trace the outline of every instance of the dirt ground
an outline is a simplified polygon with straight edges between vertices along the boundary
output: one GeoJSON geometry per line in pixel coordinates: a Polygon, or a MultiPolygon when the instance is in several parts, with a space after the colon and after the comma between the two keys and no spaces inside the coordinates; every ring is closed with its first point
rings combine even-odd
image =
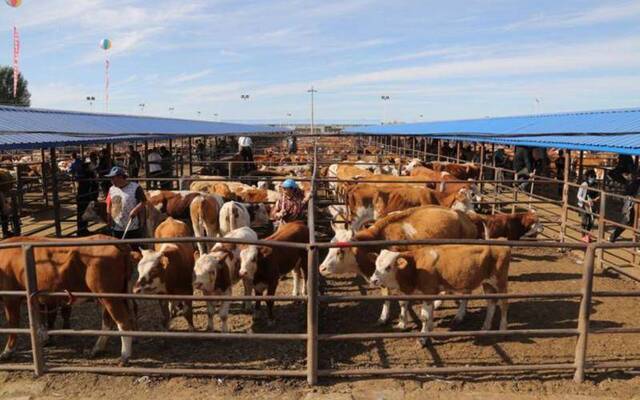
{"type": "MultiPolygon", "coordinates": [[[[410,376],[397,379],[375,379],[353,378],[321,379],[320,386],[310,389],[302,379],[265,379],[114,376],[90,374],[49,374],[34,380],[29,373],[0,373],[0,398],[101,398],[105,399],[138,398],[161,398],[188,399],[233,397],[240,398],[358,398],[445,398],[454,394],[461,398],[591,398],[640,398],[640,372],[596,371],[588,374],[588,382],[578,386],[571,381],[572,373],[515,373],[502,375],[410,376]]],[[[540,338],[504,337],[490,340],[459,338],[435,340],[433,345],[423,350],[414,339],[329,342],[320,342],[320,368],[336,368],[340,369],[517,364],[573,362],[576,337],[548,337],[540,338]]],[[[134,342],[132,366],[167,368],[236,368],[305,369],[305,343],[286,341],[139,339],[134,342]]],[[[518,292],[570,291],[579,289],[582,266],[572,257],[563,256],[554,250],[515,249],[511,266],[509,291],[518,292]]],[[[513,300],[509,310],[509,329],[570,328],[576,327],[579,304],[577,299],[555,299],[551,300],[513,300]]],[[[380,302],[334,304],[324,307],[321,313],[321,333],[392,332],[392,326],[381,327],[374,325],[380,310],[380,302]]],[[[92,338],[58,337],[53,345],[46,348],[47,365],[116,365],[120,341],[111,339],[105,355],[95,360],[87,360],[86,353],[94,343],[92,338]]],[[[640,335],[590,335],[588,361],[640,361],[640,335]]],[[[593,327],[629,327],[637,324],[639,300],[626,298],[595,298],[592,320],[593,327]]],[[[257,332],[304,332],[306,318],[303,304],[277,303],[275,311],[278,322],[274,328],[268,328],[263,317],[252,328],[257,332]]],[[[72,325],[76,329],[100,327],[96,305],[88,303],[74,306],[72,325]]],[[[160,330],[160,313],[156,302],[141,304],[140,329],[160,330]]],[[[637,290],[636,283],[608,275],[595,278],[595,290],[637,290]]],[[[467,318],[458,330],[479,330],[484,316],[484,303],[471,301],[467,318]]],[[[251,327],[250,316],[242,312],[239,304],[232,304],[229,329],[234,332],[245,332],[251,327]]],[[[328,281],[328,292],[336,294],[358,294],[352,277],[337,277],[328,281]]],[[[438,330],[446,330],[455,312],[455,303],[446,304],[436,314],[438,330]]],[[[29,338],[22,336],[19,341],[19,353],[14,362],[30,363],[29,338]]],[[[196,329],[204,329],[206,325],[205,303],[196,303],[196,329]]],[[[291,288],[291,279],[281,281],[278,293],[287,294],[291,288]]],[[[175,319],[171,327],[177,330],[186,330],[185,320],[175,319]]],[[[409,329],[420,329],[413,321],[409,329]]],[[[394,319],[398,310],[394,304],[394,319]]]]}

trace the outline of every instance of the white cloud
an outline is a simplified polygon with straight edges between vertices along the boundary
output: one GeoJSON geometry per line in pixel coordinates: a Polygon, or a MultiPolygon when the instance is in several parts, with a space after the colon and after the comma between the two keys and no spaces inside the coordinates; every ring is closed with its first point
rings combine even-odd
{"type": "Polygon", "coordinates": [[[524,20],[512,23],[503,28],[506,30],[527,29],[555,28],[585,26],[608,23],[617,21],[637,19],[640,15],[640,2],[636,1],[631,1],[620,4],[603,6],[593,8],[578,12],[552,15],[548,15],[540,14],[524,20]]]}
{"type": "Polygon", "coordinates": [[[209,75],[214,71],[211,69],[206,69],[204,70],[188,74],[181,74],[172,80],[173,83],[183,83],[193,81],[207,76],[209,75]]]}

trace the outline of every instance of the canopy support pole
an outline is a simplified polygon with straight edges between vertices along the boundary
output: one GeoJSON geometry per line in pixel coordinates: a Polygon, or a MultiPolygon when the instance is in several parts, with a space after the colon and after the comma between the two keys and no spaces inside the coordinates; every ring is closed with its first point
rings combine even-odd
{"type": "Polygon", "coordinates": [[[192,176],[193,176],[193,168],[192,149],[192,138],[190,135],[188,138],[188,155],[189,175],[192,176]]]}
{"type": "Polygon", "coordinates": [[[57,164],[56,157],[56,150],[54,146],[50,150],[50,164],[52,188],[52,196],[54,216],[54,220],[55,234],[58,238],[62,236],[61,222],[60,207],[59,195],[58,178],[57,164]]]}
{"type": "Polygon", "coordinates": [[[571,164],[571,159],[570,150],[565,151],[565,158],[564,181],[562,195],[562,210],[561,219],[560,238],[560,242],[563,243],[566,241],[566,233],[568,212],[569,190],[569,175],[571,164]]]}
{"type": "MultiPolygon", "coordinates": [[[[144,161],[145,169],[145,178],[149,178],[149,145],[147,140],[145,140],[144,143],[144,151],[145,157],[144,161]]],[[[146,180],[146,189],[149,190],[151,186],[151,182],[148,180],[146,180]]]]}

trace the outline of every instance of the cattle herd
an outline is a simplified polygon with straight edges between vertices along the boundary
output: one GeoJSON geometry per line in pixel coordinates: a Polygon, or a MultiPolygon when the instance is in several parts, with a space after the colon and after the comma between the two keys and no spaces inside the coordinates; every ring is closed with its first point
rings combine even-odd
{"type": "MultiPolygon", "coordinates": [[[[309,230],[304,220],[282,224],[273,232],[269,209],[281,194],[278,186],[285,176],[310,177],[312,168],[305,166],[260,167],[254,185],[217,176],[201,175],[193,178],[187,191],[154,190],[146,192],[145,233],[147,237],[166,240],[137,252],[129,245],[88,246],[75,244],[76,239],[58,239],[23,237],[9,238],[2,243],[65,242],[65,247],[44,246],[34,248],[38,289],[45,292],[79,292],[191,295],[195,293],[230,296],[233,288],[241,283],[245,295],[274,295],[282,278],[291,272],[293,276],[293,296],[305,295],[307,249],[256,244],[259,237],[268,242],[310,243],[309,230]],[[169,241],[181,237],[231,238],[248,244],[169,241]]],[[[535,212],[492,215],[480,214],[476,206],[483,196],[478,187],[479,168],[475,165],[410,160],[402,170],[396,166],[369,164],[364,156],[360,161],[339,163],[320,169],[327,195],[321,206],[311,211],[330,220],[335,242],[350,242],[349,246],[332,247],[319,263],[319,273],[326,277],[342,274],[360,275],[386,295],[393,293],[411,294],[468,293],[481,287],[486,293],[507,293],[510,251],[508,246],[467,245],[406,245],[357,247],[358,242],[436,239],[519,239],[536,235],[543,230],[535,212]]],[[[207,327],[194,326],[192,301],[159,301],[160,315],[167,330],[172,317],[186,318],[189,330],[217,330],[214,318],[217,307],[220,332],[228,332],[229,301],[207,301],[207,327]]],[[[123,298],[100,298],[103,329],[136,330],[136,304],[123,298]]],[[[25,263],[21,248],[0,248],[0,290],[26,290],[25,263]]],[[[65,327],[69,327],[69,304],[83,300],[43,296],[38,299],[49,314],[48,322],[52,327],[57,309],[62,311],[65,327]]],[[[507,329],[507,300],[488,299],[484,329],[491,329],[496,305],[501,309],[500,329],[507,329]]],[[[95,200],[79,218],[104,224],[109,220],[105,203],[95,200]]],[[[8,327],[18,327],[21,298],[5,296],[3,300],[8,327]]],[[[437,302],[422,303],[422,332],[432,330],[437,302]]],[[[120,363],[126,365],[132,354],[132,338],[123,336],[120,363]]],[[[16,350],[16,335],[11,333],[0,359],[9,359],[16,350]]],[[[397,328],[406,329],[409,302],[401,302],[401,313],[397,328]]],[[[378,322],[384,324],[390,321],[390,303],[383,304],[378,322]]],[[[466,314],[467,301],[460,301],[454,324],[461,322],[466,314]]],[[[275,329],[274,301],[267,302],[268,324],[275,329]]],[[[105,349],[107,336],[97,339],[92,355],[105,349]]],[[[312,189],[308,179],[297,182],[306,193],[312,189]]],[[[91,241],[109,239],[106,235],[94,235],[83,239],[91,241]]],[[[255,316],[261,304],[257,300],[254,311],[255,316]]],[[[245,301],[244,309],[249,311],[252,305],[245,301]]]]}

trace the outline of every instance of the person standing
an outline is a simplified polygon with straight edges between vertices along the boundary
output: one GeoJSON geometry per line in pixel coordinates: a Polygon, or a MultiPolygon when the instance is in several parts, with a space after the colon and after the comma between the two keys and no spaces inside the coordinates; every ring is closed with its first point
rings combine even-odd
{"type": "MultiPolygon", "coordinates": [[[[171,154],[165,146],[161,146],[160,150],[161,162],[161,176],[164,178],[169,178],[172,176],[173,162],[171,154]]],[[[169,180],[163,180],[160,184],[161,189],[166,190],[172,189],[172,182],[169,180]]]]}
{"type": "Polygon", "coordinates": [[[77,183],[76,203],[77,205],[77,236],[86,236],[90,234],[88,230],[88,222],[83,220],[82,217],[90,202],[92,201],[96,201],[98,197],[98,186],[96,183],[97,176],[95,170],[91,167],[91,163],[90,159],[86,159],[75,172],[74,177],[77,183]]]}
{"type": "MultiPolygon", "coordinates": [[[[99,178],[105,178],[113,166],[113,164],[108,150],[109,149],[105,148],[100,151],[100,155],[98,160],[97,171],[99,178]]],[[[107,196],[111,183],[107,180],[101,180],[100,186],[105,197],[107,196]]]]}
{"type": "Polygon", "coordinates": [[[297,153],[297,139],[293,133],[291,133],[287,138],[288,154],[293,154],[297,153]]]}
{"type": "MultiPolygon", "coordinates": [[[[640,178],[637,176],[634,177],[630,172],[625,172],[621,177],[626,184],[624,194],[626,196],[623,203],[622,212],[623,217],[621,223],[622,225],[633,226],[635,219],[635,208],[636,202],[634,201],[637,196],[640,195],[640,178]]],[[[611,242],[615,242],[626,228],[616,226],[609,236],[608,240],[611,242]]]]}
{"type": "Polygon", "coordinates": [[[588,243],[591,241],[590,232],[593,228],[594,222],[593,207],[595,202],[599,200],[598,192],[589,189],[594,187],[596,183],[596,175],[593,169],[586,170],[585,179],[581,184],[577,193],[578,205],[582,210],[581,213],[581,226],[583,231],[582,241],[588,243]]]}
{"type": "MultiPolygon", "coordinates": [[[[160,177],[162,174],[162,157],[160,153],[154,148],[149,152],[147,157],[149,166],[148,177],[160,177]]],[[[151,188],[158,189],[158,181],[151,181],[151,188]]]]}
{"type": "MultiPolygon", "coordinates": [[[[145,213],[146,197],[144,191],[140,185],[135,182],[128,181],[126,173],[123,168],[116,166],[106,176],[111,179],[112,186],[110,187],[107,199],[107,215],[110,221],[112,236],[123,239],[135,239],[143,237],[142,230],[145,213]]],[[[139,249],[138,245],[132,247],[139,249]]]]}
{"type": "Polygon", "coordinates": [[[244,162],[243,168],[245,172],[249,172],[249,171],[253,170],[253,156],[252,147],[253,143],[251,138],[247,136],[242,136],[238,138],[238,142],[239,152],[243,162],[244,162]]]}
{"type": "Polygon", "coordinates": [[[279,225],[288,222],[299,220],[303,218],[306,205],[310,198],[310,192],[306,196],[293,179],[286,179],[281,186],[281,196],[276,202],[271,212],[271,216],[275,225],[279,225]]]}
{"type": "Polygon", "coordinates": [[[127,158],[125,164],[127,168],[128,176],[131,178],[137,178],[142,165],[142,159],[140,153],[135,149],[133,145],[129,145],[128,149],[127,158]]]}
{"type": "Polygon", "coordinates": [[[513,165],[515,173],[515,180],[519,181],[523,181],[519,186],[521,190],[526,191],[528,187],[530,177],[534,174],[533,165],[532,155],[530,149],[526,147],[518,146],[515,151],[513,165]]]}

